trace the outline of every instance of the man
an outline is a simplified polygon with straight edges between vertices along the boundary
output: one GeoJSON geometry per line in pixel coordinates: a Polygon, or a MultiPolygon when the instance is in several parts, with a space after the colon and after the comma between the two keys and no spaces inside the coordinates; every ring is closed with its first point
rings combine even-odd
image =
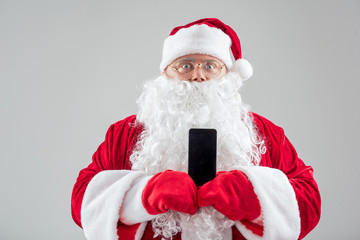
{"type": "Polygon", "coordinates": [[[311,167],[304,164],[285,135],[283,129],[261,116],[249,111],[249,106],[242,102],[239,91],[244,81],[252,75],[251,65],[242,57],[239,39],[232,29],[217,19],[203,19],[175,28],[164,42],[162,61],[160,65],[161,76],[146,83],[138,104],[140,108],[138,114],[126,118],[110,126],[104,141],[93,155],[92,163],[80,172],[72,193],[72,212],[74,221],[83,228],[87,239],[301,239],[315,227],[320,217],[320,196],[311,167]],[[188,132],[189,128],[213,128],[217,130],[217,177],[197,188],[188,173],[188,132]]]}

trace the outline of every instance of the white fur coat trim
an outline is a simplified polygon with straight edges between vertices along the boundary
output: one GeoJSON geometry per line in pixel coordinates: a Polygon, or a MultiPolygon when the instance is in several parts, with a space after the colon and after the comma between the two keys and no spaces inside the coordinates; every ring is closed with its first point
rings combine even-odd
{"type": "Polygon", "coordinates": [[[240,221],[236,221],[235,225],[246,239],[255,240],[287,240],[298,239],[300,232],[300,215],[295,193],[286,175],[280,170],[267,167],[253,166],[251,167],[243,167],[239,169],[245,173],[251,182],[253,186],[261,205],[264,229],[264,233],[262,237],[258,236],[244,226],[240,221]]]}
{"type": "MultiPolygon", "coordinates": [[[[94,176],[87,186],[82,203],[81,214],[82,227],[83,227],[85,235],[88,240],[96,240],[100,239],[105,240],[118,240],[117,231],[117,223],[120,218],[130,221],[146,222],[147,221],[155,216],[147,214],[146,209],[141,209],[142,205],[141,200],[141,193],[149,178],[143,171],[117,170],[109,170],[107,171],[103,171],[94,176]],[[140,199],[133,200],[134,206],[129,206],[137,210],[140,214],[132,213],[132,215],[137,215],[137,219],[128,215],[128,212],[123,213],[124,215],[120,216],[120,210],[124,203],[129,204],[130,198],[125,197],[128,192],[133,196],[138,196],[140,191],[140,199]],[[144,216],[143,220],[139,219],[144,216]]],[[[138,229],[136,235],[139,240],[142,236],[147,223],[142,223],[138,229]]]]}

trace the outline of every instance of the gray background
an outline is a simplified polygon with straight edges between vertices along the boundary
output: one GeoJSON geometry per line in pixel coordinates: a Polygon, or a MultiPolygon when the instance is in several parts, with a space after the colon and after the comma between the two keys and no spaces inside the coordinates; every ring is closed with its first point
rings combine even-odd
{"type": "Polygon", "coordinates": [[[90,163],[92,154],[103,140],[106,131],[110,124],[137,112],[136,102],[143,81],[158,75],[163,41],[174,27],[205,17],[217,17],[234,28],[241,40],[244,58],[248,59],[254,67],[254,75],[243,88],[243,98],[252,106],[252,110],[268,118],[282,127],[304,161],[313,166],[322,197],[322,217],[320,223],[307,239],[360,239],[358,170],[360,165],[357,151],[359,147],[359,91],[360,47],[360,1],[223,1],[127,1],[4,1],[0,3],[0,108],[1,112],[0,137],[1,183],[0,214],[0,239],[85,239],[82,231],[72,220],[70,212],[71,191],[79,171],[90,163]]]}

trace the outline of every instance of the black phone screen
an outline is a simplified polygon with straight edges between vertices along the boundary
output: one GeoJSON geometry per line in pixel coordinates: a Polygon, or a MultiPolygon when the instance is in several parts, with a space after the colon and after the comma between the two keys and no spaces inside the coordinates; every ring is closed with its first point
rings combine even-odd
{"type": "Polygon", "coordinates": [[[189,152],[188,161],[189,159],[188,172],[189,176],[191,177],[197,186],[200,186],[211,180],[216,177],[216,151],[217,133],[215,129],[207,129],[193,128],[189,130],[189,152]]]}

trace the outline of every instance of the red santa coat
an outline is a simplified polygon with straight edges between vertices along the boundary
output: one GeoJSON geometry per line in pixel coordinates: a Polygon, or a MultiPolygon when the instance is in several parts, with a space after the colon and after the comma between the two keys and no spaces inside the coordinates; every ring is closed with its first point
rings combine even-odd
{"type": "MultiPolygon", "coordinates": [[[[321,202],[318,188],[313,176],[313,168],[304,164],[298,156],[294,148],[285,135],[283,129],[258,114],[250,113],[254,120],[260,134],[264,137],[267,151],[263,154],[259,166],[245,167],[241,169],[248,177],[252,184],[259,200],[262,210],[261,221],[236,221],[232,229],[232,239],[301,239],[309,233],[317,224],[320,218],[320,206],[321,202]]],[[[73,219],[78,225],[84,229],[85,234],[88,239],[153,239],[153,232],[151,228],[151,224],[147,224],[152,217],[145,212],[135,217],[137,223],[129,224],[132,218],[131,213],[124,213],[121,219],[120,214],[120,209],[126,202],[126,196],[130,194],[131,190],[146,183],[147,176],[139,171],[131,171],[131,166],[129,160],[133,147],[142,131],[141,127],[133,127],[137,116],[133,115],[110,126],[106,134],[105,140],[98,148],[92,158],[92,162],[88,167],[81,170],[73,189],[71,206],[73,219]]],[[[180,233],[172,239],[181,239],[180,233]]],[[[137,199],[131,195],[130,199],[137,199]]]]}

